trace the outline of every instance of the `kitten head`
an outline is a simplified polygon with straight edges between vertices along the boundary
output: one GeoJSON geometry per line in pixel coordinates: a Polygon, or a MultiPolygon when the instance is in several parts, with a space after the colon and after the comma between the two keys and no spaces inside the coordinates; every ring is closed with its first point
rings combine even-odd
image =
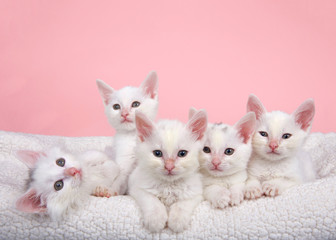
{"type": "Polygon", "coordinates": [[[157,113],[158,107],[158,78],[156,72],[150,72],[149,74],[140,87],[125,87],[119,90],[115,90],[101,80],[97,80],[97,85],[105,107],[105,113],[111,126],[118,130],[125,131],[130,131],[135,130],[135,111],[141,112],[151,119],[154,119],[157,113]]]}
{"type": "Polygon", "coordinates": [[[51,148],[48,152],[20,151],[17,152],[17,157],[31,169],[31,176],[29,188],[16,202],[16,208],[21,211],[31,213],[41,213],[46,212],[54,219],[59,219],[70,209],[75,206],[81,195],[80,187],[82,182],[82,170],[79,162],[72,156],[63,152],[58,148],[51,148]]]}
{"type": "Polygon", "coordinates": [[[155,124],[142,113],[136,113],[136,125],[138,140],[136,151],[136,155],[139,162],[138,163],[145,170],[144,174],[149,174],[162,181],[169,181],[167,182],[178,180],[195,173],[199,169],[198,154],[202,146],[201,141],[203,138],[207,125],[207,117],[205,111],[199,111],[185,124],[178,121],[170,120],[163,120],[155,124]]]}
{"type": "Polygon", "coordinates": [[[304,101],[291,115],[280,111],[267,112],[265,108],[257,97],[250,94],[247,105],[247,111],[252,111],[256,113],[257,119],[257,126],[252,143],[254,152],[263,158],[268,160],[275,161],[290,157],[295,155],[302,145],[311,128],[312,123],[315,112],[315,108],[314,101],[311,99],[304,101]]]}
{"type": "Polygon", "coordinates": [[[209,124],[205,137],[204,147],[200,154],[200,159],[201,167],[212,176],[219,177],[228,176],[240,171],[245,170],[252,151],[251,141],[256,125],[256,120],[255,113],[249,112],[233,126],[222,124],[209,124]]]}

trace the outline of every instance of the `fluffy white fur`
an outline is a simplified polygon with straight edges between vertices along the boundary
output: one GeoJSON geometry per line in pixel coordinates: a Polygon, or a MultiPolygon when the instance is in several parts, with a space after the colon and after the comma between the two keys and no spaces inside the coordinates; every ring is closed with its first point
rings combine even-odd
{"type": "Polygon", "coordinates": [[[150,72],[149,74],[140,87],[134,87],[128,86],[119,90],[115,90],[101,80],[97,80],[97,85],[105,107],[105,113],[111,126],[115,128],[116,132],[114,137],[113,154],[113,158],[120,167],[120,174],[113,185],[113,192],[116,192],[121,195],[125,194],[127,190],[127,183],[129,175],[135,167],[134,147],[136,142],[135,121],[135,111],[141,112],[149,118],[154,119],[157,113],[158,107],[158,78],[156,72],[150,72]]]}
{"type": "Polygon", "coordinates": [[[136,156],[138,161],[138,165],[130,177],[129,184],[129,193],[136,201],[139,205],[143,215],[143,221],[145,228],[152,232],[157,232],[162,230],[167,224],[170,229],[175,232],[180,232],[186,229],[189,225],[194,208],[202,201],[202,187],[201,176],[198,172],[199,166],[198,155],[199,151],[202,147],[201,141],[205,132],[207,124],[207,119],[205,111],[199,111],[186,125],[178,121],[168,120],[163,120],[155,124],[144,115],[139,113],[136,117],[137,134],[139,138],[136,149],[136,156]],[[160,153],[162,155],[154,155],[160,153]]]}
{"type": "Polygon", "coordinates": [[[245,198],[250,199],[254,199],[264,195],[273,197],[282,193],[289,188],[295,185],[315,179],[315,171],[310,157],[303,149],[303,144],[309,133],[315,112],[314,102],[311,98],[302,103],[294,113],[289,114],[279,111],[267,112],[265,108],[256,96],[250,95],[247,105],[247,111],[255,111],[257,118],[257,128],[252,140],[253,152],[248,167],[248,180],[246,184],[245,198]]]}
{"type": "Polygon", "coordinates": [[[224,208],[230,205],[238,205],[244,200],[244,194],[245,182],[247,178],[247,164],[252,151],[251,138],[254,132],[256,123],[256,118],[254,112],[248,113],[233,126],[222,124],[209,124],[205,137],[204,147],[200,154],[201,172],[203,176],[204,198],[211,203],[214,208],[224,208]]]}
{"type": "Polygon", "coordinates": [[[76,208],[87,199],[90,194],[109,197],[114,194],[111,188],[113,182],[119,173],[119,166],[111,160],[107,155],[99,151],[88,151],[77,155],[69,154],[57,147],[55,147],[46,152],[20,151],[16,153],[19,159],[27,165],[31,171],[31,178],[29,184],[28,190],[17,200],[16,205],[17,209],[29,213],[48,213],[52,219],[57,220],[61,219],[66,214],[70,211],[76,208]],[[58,181],[62,181],[63,187],[56,191],[55,185],[58,181]],[[60,158],[64,160],[64,166],[57,165],[57,162],[60,158]]]}

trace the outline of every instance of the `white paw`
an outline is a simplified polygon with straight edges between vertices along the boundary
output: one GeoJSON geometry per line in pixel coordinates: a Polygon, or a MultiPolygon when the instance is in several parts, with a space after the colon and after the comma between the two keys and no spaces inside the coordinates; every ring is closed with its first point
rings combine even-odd
{"type": "Polygon", "coordinates": [[[184,211],[181,208],[172,206],[172,207],[169,213],[168,224],[168,226],[172,231],[177,232],[181,232],[187,229],[189,225],[191,219],[191,215],[188,213],[184,211]]]}
{"type": "Polygon", "coordinates": [[[105,197],[109,198],[109,197],[117,195],[116,193],[105,187],[97,186],[94,191],[92,195],[93,195],[97,197],[105,197]]]}
{"type": "Polygon", "coordinates": [[[245,189],[245,194],[244,194],[246,199],[256,199],[260,197],[261,197],[262,193],[262,189],[258,186],[250,186],[245,189]]]}
{"type": "Polygon", "coordinates": [[[160,232],[166,225],[166,224],[168,217],[167,212],[164,206],[161,207],[157,208],[156,208],[150,212],[145,213],[143,219],[144,223],[144,227],[150,231],[151,232],[160,232]]]}
{"type": "Polygon", "coordinates": [[[214,208],[218,208],[222,209],[228,206],[230,206],[229,205],[231,198],[231,193],[228,189],[224,188],[223,188],[217,193],[219,194],[214,195],[210,202],[214,208]]]}
{"type": "Polygon", "coordinates": [[[244,195],[243,191],[232,191],[231,194],[231,198],[230,202],[229,202],[231,206],[235,206],[240,204],[244,199],[244,195]]]}
{"type": "Polygon", "coordinates": [[[273,184],[267,183],[269,182],[265,182],[262,184],[262,188],[263,192],[266,196],[273,197],[277,196],[278,195],[281,193],[280,190],[279,186],[273,184]]]}

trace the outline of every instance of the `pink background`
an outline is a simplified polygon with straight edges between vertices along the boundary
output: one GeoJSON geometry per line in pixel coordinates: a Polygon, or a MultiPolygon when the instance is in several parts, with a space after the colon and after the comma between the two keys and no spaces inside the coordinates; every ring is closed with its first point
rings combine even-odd
{"type": "Polygon", "coordinates": [[[254,93],[260,98],[268,110],[281,110],[292,112],[307,98],[314,97],[317,109],[312,131],[328,132],[335,131],[336,115],[335,107],[336,45],[336,1],[213,1],[209,0],[131,1],[23,1],[1,0],[0,5],[0,107],[1,111],[0,130],[39,134],[73,136],[88,136],[111,135],[115,132],[109,125],[103,111],[103,105],[94,80],[100,78],[116,89],[129,85],[139,86],[150,70],[156,70],[159,77],[159,96],[160,102],[158,118],[176,118],[186,122],[189,107],[204,108],[208,111],[209,121],[233,124],[245,114],[246,102],[249,94],[254,93]]]}

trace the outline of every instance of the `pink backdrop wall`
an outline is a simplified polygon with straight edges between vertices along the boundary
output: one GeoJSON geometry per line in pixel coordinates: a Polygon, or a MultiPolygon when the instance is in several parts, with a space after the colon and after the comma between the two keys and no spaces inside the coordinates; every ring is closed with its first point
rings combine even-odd
{"type": "Polygon", "coordinates": [[[103,112],[103,106],[95,81],[98,77],[117,89],[127,85],[140,85],[150,70],[156,70],[159,77],[159,96],[160,102],[158,118],[176,118],[186,122],[189,107],[206,108],[210,121],[220,121],[232,124],[244,115],[248,95],[254,92],[262,101],[268,110],[280,109],[291,112],[308,97],[315,98],[317,111],[312,131],[330,132],[335,131],[336,115],[335,103],[336,49],[336,1],[196,1],[192,0],[154,1],[22,1],[2,0],[0,4],[0,107],[1,111],[0,130],[52,135],[79,136],[110,135],[114,133],[103,112]]]}

